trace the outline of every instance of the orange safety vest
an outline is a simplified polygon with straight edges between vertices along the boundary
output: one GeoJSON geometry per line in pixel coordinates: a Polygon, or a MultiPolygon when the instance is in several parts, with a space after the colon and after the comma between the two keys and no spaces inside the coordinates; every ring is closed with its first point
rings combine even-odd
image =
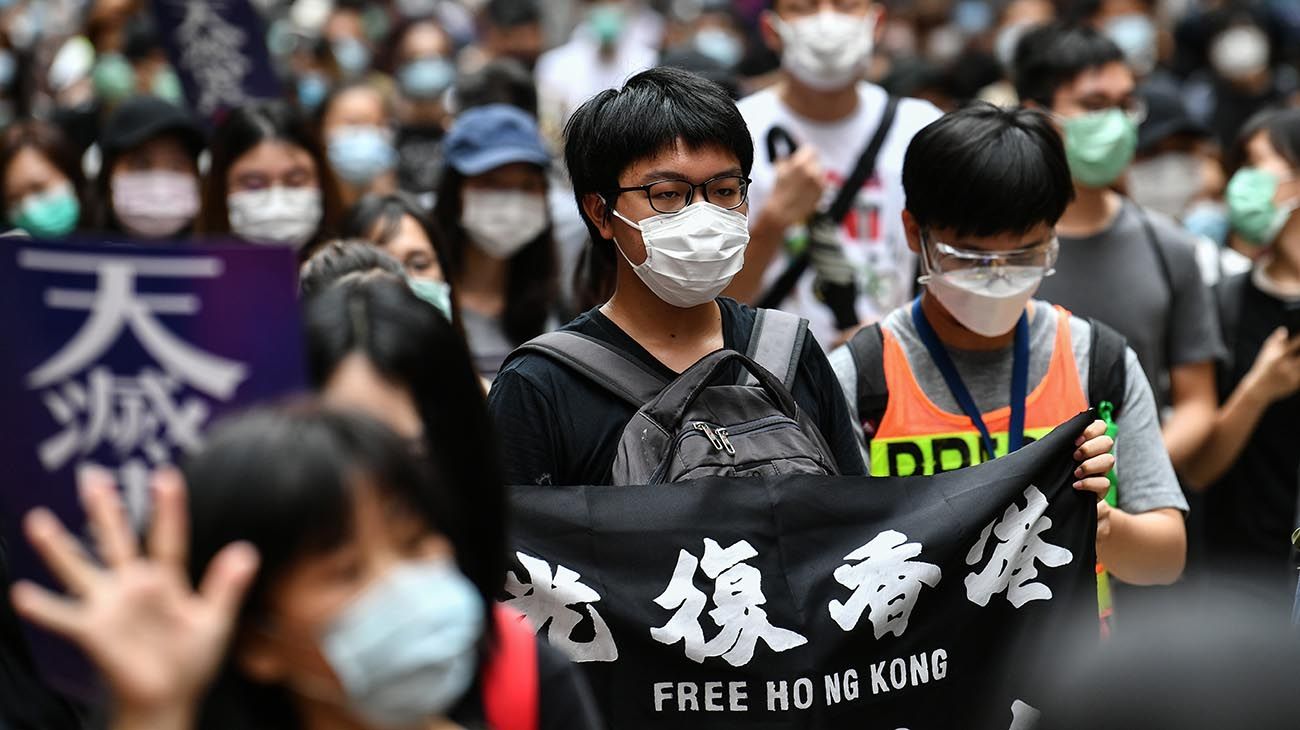
{"type": "MultiPolygon", "coordinates": [[[[980,434],[966,414],[943,411],[927,397],[914,376],[902,346],[887,329],[882,328],[884,374],[889,395],[887,407],[870,442],[870,471],[873,476],[904,476],[927,475],[954,470],[988,461],[980,434]]],[[[1068,311],[1056,306],[1057,328],[1052,357],[1044,379],[1025,397],[1025,443],[1039,439],[1061,424],[1089,408],[1073,354],[1068,311]]],[[[994,442],[994,458],[1007,454],[1010,406],[982,414],[994,442]]]]}

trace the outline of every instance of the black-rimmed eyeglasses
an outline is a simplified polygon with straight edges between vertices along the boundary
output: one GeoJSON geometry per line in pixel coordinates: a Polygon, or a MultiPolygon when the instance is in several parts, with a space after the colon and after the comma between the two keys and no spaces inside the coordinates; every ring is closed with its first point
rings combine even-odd
{"type": "Polygon", "coordinates": [[[702,189],[705,201],[727,210],[733,210],[742,206],[747,200],[748,188],[751,182],[749,178],[737,175],[723,175],[711,179],[697,185],[684,180],[663,180],[641,186],[615,188],[618,194],[640,191],[644,192],[652,209],[661,214],[673,214],[681,211],[693,202],[695,190],[702,189]]]}

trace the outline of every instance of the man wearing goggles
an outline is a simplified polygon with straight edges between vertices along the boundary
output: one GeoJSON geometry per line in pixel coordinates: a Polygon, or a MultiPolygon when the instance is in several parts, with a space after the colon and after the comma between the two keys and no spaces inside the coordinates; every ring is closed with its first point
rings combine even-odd
{"type": "Polygon", "coordinates": [[[1175,467],[1184,472],[1209,435],[1217,405],[1214,364],[1223,351],[1216,311],[1196,265],[1195,239],[1170,219],[1147,210],[1111,189],[1122,184],[1137,148],[1139,126],[1146,120],[1147,106],[1137,94],[1135,80],[1120,48],[1095,29],[1054,24],[1031,32],[1020,41],[1015,64],[1017,89],[1024,105],[1048,111],[1062,134],[1075,194],[1057,226],[1061,241],[1061,274],[1045,283],[1041,295],[1079,315],[1101,319],[1124,335],[1138,356],[1165,417],[1163,428],[1165,446],[1175,467]]]}
{"type": "MultiPolygon", "coordinates": [[[[901,217],[910,248],[920,256],[924,293],[911,304],[893,311],[880,323],[864,329],[830,356],[860,433],[871,474],[881,476],[921,475],[964,468],[1013,451],[1091,406],[1118,414],[1119,486],[1113,502],[1099,501],[1097,554],[1113,574],[1138,585],[1171,583],[1182,573],[1185,552],[1184,499],[1161,440],[1154,399],[1134,353],[1113,330],[1033,298],[1044,278],[1054,273],[1059,248],[1054,227],[1074,195],[1065,150],[1048,117],[1038,112],[976,105],[948,115],[919,132],[907,150],[902,173],[908,203],[901,217]]],[[[1108,471],[1110,441],[1080,439],[1076,488],[1107,496],[1111,482],[1093,476],[1104,459],[1108,471]]]]}

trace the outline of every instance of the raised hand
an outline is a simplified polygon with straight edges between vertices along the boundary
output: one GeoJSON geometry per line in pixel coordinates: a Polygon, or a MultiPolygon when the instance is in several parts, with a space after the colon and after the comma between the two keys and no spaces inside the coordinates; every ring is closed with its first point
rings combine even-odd
{"type": "Polygon", "coordinates": [[[101,473],[85,473],[81,479],[81,497],[103,565],[96,564],[53,514],[42,508],[28,513],[23,526],[28,539],[70,595],[60,596],[29,582],[20,582],[12,588],[12,603],[21,616],[77,643],[97,666],[114,694],[119,721],[129,716],[140,720],[126,725],[177,728],[187,727],[199,700],[223,658],[244,593],[256,571],[258,559],[254,548],[241,542],[226,546],[211,562],[196,593],[186,573],[188,530],[184,483],[173,470],[155,478],[153,519],[148,535],[147,554],[142,555],[111,477],[101,473]]]}

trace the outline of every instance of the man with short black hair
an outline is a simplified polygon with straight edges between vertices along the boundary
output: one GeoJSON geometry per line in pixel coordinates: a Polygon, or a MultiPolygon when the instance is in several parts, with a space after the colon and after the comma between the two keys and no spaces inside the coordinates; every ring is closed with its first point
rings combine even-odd
{"type": "MultiPolygon", "coordinates": [[[[612,262],[617,276],[612,297],[562,328],[606,345],[668,383],[705,356],[724,348],[746,353],[755,327],[756,311],[719,296],[741,267],[749,236],[746,222],[748,181],[754,150],[743,119],[723,89],[697,76],[671,68],[657,68],[634,76],[620,89],[601,92],[577,110],[568,125],[565,155],[577,202],[593,242],[590,254],[612,262]]],[[[489,401],[502,440],[505,477],[512,484],[610,484],[619,437],[637,409],[570,367],[535,351],[515,354],[496,378],[489,401]]],[[[864,473],[843,397],[825,355],[812,336],[796,351],[791,391],[797,404],[824,437],[841,474],[864,473]]]]}
{"type": "Polygon", "coordinates": [[[531,72],[545,48],[545,42],[539,0],[488,0],[481,12],[482,43],[487,56],[492,59],[513,58],[531,72]]]}
{"type": "Polygon", "coordinates": [[[1200,276],[1191,236],[1169,218],[1147,211],[1111,189],[1130,166],[1137,143],[1137,127],[1145,112],[1136,94],[1135,80],[1119,47],[1092,28],[1056,24],[1029,32],[1016,48],[1015,81],[1023,104],[1049,111],[1062,132],[1076,196],[1056,226],[1062,243],[1057,275],[1043,283],[1042,296],[1081,315],[1099,318],[1122,333],[1136,352],[1161,407],[1172,406],[1163,426],[1165,444],[1176,469],[1187,463],[1208,436],[1217,406],[1213,364],[1223,349],[1211,297],[1200,276]]]}
{"type": "MultiPolygon", "coordinates": [[[[1074,196],[1066,156],[1051,122],[1039,112],[978,104],[948,115],[919,132],[909,146],[901,175],[907,206],[901,217],[910,248],[920,256],[925,292],[910,305],[892,311],[880,325],[864,329],[830,356],[863,439],[870,471],[875,476],[913,476],[960,469],[1013,451],[1091,406],[1118,411],[1118,486],[1116,503],[1098,502],[1098,556],[1113,573],[1125,581],[1140,584],[1172,583],[1182,572],[1185,549],[1184,511],[1188,509],[1162,444],[1152,393],[1135,355],[1112,330],[1031,297],[1052,271],[1058,248],[1054,227],[1074,196]]],[[[1110,467],[1109,442],[1080,439],[1076,488],[1106,495],[1110,484],[1103,475],[1110,467]]]]}

